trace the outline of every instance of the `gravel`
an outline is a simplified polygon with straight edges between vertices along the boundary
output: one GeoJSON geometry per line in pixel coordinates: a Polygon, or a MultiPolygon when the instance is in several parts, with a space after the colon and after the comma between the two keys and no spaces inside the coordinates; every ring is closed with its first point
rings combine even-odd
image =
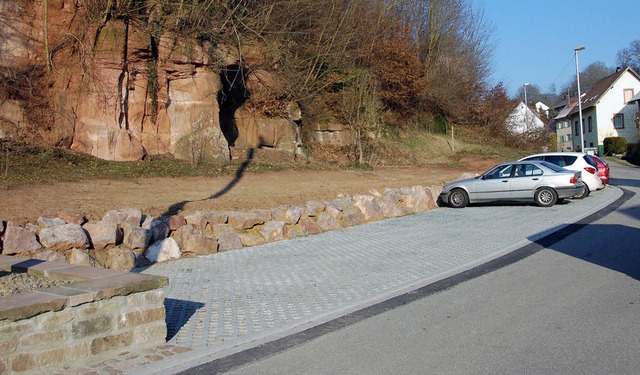
{"type": "Polygon", "coordinates": [[[46,277],[39,277],[25,273],[12,273],[4,271],[0,271],[0,296],[6,296],[34,291],[38,289],[64,285],[69,283],[71,281],[54,279],[46,277]]]}

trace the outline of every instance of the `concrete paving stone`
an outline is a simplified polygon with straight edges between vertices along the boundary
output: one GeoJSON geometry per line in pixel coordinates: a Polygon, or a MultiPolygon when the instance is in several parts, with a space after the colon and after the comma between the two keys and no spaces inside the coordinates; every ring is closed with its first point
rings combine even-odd
{"type": "MultiPolygon", "coordinates": [[[[547,208],[528,205],[471,206],[464,209],[437,209],[414,215],[380,221],[340,230],[195,258],[187,258],[152,265],[142,273],[169,277],[169,284],[164,286],[169,348],[157,348],[141,356],[122,356],[119,360],[135,364],[135,374],[169,374],[181,366],[195,365],[222,356],[229,352],[284,336],[416,289],[499,257],[579,220],[607,206],[622,195],[621,189],[609,187],[583,200],[577,200],[547,208]],[[151,362],[143,365],[139,360],[151,358],[151,362]]],[[[102,369],[89,368],[101,374],[102,369]]]]}

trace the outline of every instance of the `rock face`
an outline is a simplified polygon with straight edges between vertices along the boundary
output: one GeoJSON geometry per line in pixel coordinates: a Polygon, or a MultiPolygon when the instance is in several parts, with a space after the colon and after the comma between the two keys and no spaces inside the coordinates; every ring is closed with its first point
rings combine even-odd
{"type": "Polygon", "coordinates": [[[36,0],[0,2],[0,18],[12,21],[0,23],[0,68],[15,72],[29,71],[33,67],[44,65],[48,54],[56,71],[46,77],[41,99],[46,101],[47,124],[30,124],[29,107],[30,103],[11,100],[1,102],[0,137],[16,137],[32,128],[49,129],[38,133],[39,140],[50,144],[63,145],[105,160],[128,161],[140,160],[147,155],[170,154],[183,160],[225,163],[230,160],[229,143],[244,147],[264,146],[292,150],[299,137],[298,123],[303,116],[295,100],[283,104],[286,110],[277,115],[266,116],[244,102],[249,98],[255,101],[282,100],[284,86],[271,62],[267,61],[265,48],[257,43],[243,43],[242,47],[217,46],[165,32],[155,39],[139,28],[129,27],[121,17],[94,17],[87,14],[91,7],[71,1],[49,1],[46,16],[41,2],[36,0]],[[83,20],[104,18],[106,24],[85,24],[83,20]],[[46,18],[47,34],[43,32],[46,18]]]}

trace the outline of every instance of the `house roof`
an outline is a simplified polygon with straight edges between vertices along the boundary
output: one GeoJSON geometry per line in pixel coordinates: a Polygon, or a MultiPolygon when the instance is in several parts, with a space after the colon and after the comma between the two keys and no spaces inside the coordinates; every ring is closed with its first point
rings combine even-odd
{"type": "MultiPolygon", "coordinates": [[[[628,66],[627,68],[618,70],[612,74],[596,82],[594,86],[585,94],[582,100],[582,111],[596,105],[602,97],[625,72],[631,73],[634,77],[640,81],[640,75],[628,66]]],[[[577,113],[578,109],[577,106],[571,110],[570,115],[577,113]]]]}
{"type": "Polygon", "coordinates": [[[563,119],[564,118],[568,116],[575,106],[577,106],[578,101],[577,98],[571,98],[569,103],[564,106],[565,107],[561,109],[558,114],[554,119],[555,120],[563,119]]]}
{"type": "Polygon", "coordinates": [[[631,102],[629,103],[636,102],[640,101],[640,92],[635,95],[634,95],[630,101],[631,102]]]}

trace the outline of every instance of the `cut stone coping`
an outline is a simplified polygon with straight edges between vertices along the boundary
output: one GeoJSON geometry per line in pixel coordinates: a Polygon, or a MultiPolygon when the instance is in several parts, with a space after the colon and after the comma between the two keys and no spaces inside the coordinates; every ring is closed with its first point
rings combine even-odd
{"type": "Polygon", "coordinates": [[[73,282],[62,286],[40,289],[32,292],[0,297],[0,321],[15,321],[29,318],[48,311],[57,311],[70,307],[105,299],[162,288],[168,284],[168,277],[126,272],[48,261],[15,257],[15,256],[0,255],[0,269],[9,272],[25,272],[34,276],[68,280],[73,282]]]}

